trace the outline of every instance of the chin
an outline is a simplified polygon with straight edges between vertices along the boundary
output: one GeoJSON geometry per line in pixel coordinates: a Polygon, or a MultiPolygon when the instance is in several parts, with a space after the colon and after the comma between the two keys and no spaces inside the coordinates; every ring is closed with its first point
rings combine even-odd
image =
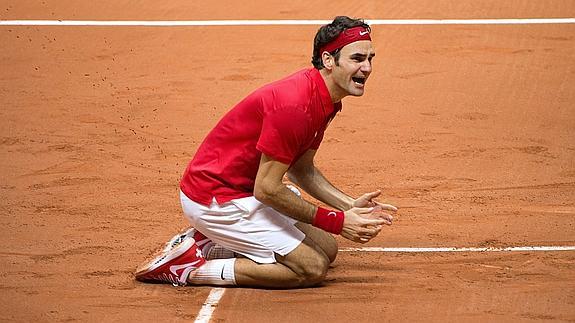
{"type": "Polygon", "coordinates": [[[356,91],[351,91],[350,90],[349,95],[353,96],[358,97],[362,96],[364,93],[364,91],[363,90],[359,91],[355,90],[356,91]]]}

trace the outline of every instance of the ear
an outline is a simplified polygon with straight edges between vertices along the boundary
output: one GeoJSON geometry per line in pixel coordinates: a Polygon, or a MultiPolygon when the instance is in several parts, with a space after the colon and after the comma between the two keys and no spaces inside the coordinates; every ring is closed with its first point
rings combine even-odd
{"type": "Polygon", "coordinates": [[[322,60],[323,64],[326,69],[331,70],[333,67],[334,63],[334,59],[332,55],[329,52],[325,51],[322,54],[322,60]]]}

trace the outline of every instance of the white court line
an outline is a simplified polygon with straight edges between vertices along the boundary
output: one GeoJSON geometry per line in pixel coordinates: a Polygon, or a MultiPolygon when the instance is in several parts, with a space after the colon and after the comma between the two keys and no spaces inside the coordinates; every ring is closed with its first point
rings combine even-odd
{"type": "Polygon", "coordinates": [[[525,246],[523,247],[464,247],[460,248],[454,247],[424,248],[391,248],[375,247],[343,248],[338,251],[342,252],[386,252],[409,253],[438,252],[503,252],[548,251],[575,251],[575,246],[525,246]]]}
{"type": "Polygon", "coordinates": [[[213,313],[225,291],[225,288],[213,288],[208,296],[196,318],[195,323],[208,323],[210,320],[213,313]]]}
{"type": "MultiPolygon", "coordinates": [[[[525,252],[532,251],[575,251],[575,246],[525,246],[523,247],[444,247],[433,248],[431,247],[415,247],[411,248],[407,247],[394,248],[374,247],[344,248],[338,250],[341,252],[384,252],[407,253],[443,252],[516,252],[521,251],[525,252]]],[[[225,291],[225,288],[213,288],[203,305],[194,323],[208,323],[211,319],[213,313],[225,291]]]]}
{"type": "MultiPolygon", "coordinates": [[[[516,252],[521,251],[525,252],[542,251],[575,251],[575,246],[524,246],[522,247],[443,247],[434,248],[430,247],[413,247],[411,248],[407,247],[393,248],[375,247],[343,248],[339,249],[340,252],[384,252],[407,253],[443,252],[516,252]]],[[[203,305],[194,323],[208,323],[210,320],[213,313],[225,291],[225,288],[213,288],[203,305]]]]}
{"type": "MultiPolygon", "coordinates": [[[[266,25],[322,25],[330,23],[332,20],[174,20],[147,20],[143,21],[101,20],[0,20],[0,25],[9,26],[158,26],[162,27],[177,26],[243,26],[266,25]]],[[[575,18],[520,18],[518,19],[380,19],[364,20],[371,25],[451,25],[504,24],[570,24],[575,23],[575,18]]]]}

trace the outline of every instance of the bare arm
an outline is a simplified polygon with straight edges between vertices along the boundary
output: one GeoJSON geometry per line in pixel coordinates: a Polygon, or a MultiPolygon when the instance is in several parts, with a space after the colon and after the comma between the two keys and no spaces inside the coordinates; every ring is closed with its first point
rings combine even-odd
{"type": "Polygon", "coordinates": [[[254,195],[260,202],[272,207],[276,210],[297,220],[306,223],[312,223],[315,214],[317,210],[316,206],[298,197],[286,187],[282,180],[290,165],[288,165],[272,159],[266,155],[262,154],[258,171],[255,182],[254,195]]]}
{"type": "Polygon", "coordinates": [[[315,198],[335,208],[345,211],[354,208],[371,208],[375,207],[378,212],[378,217],[387,220],[386,224],[390,224],[397,209],[395,206],[381,203],[375,200],[381,194],[380,190],[363,194],[363,195],[356,199],[342,192],[327,180],[319,170],[314,165],[315,150],[309,150],[288,170],[288,177],[293,182],[315,198]]]}
{"type": "Polygon", "coordinates": [[[313,161],[317,150],[309,150],[288,170],[288,179],[300,187],[309,194],[315,198],[333,207],[343,211],[351,209],[355,200],[338,189],[326,179],[320,171],[315,166],[313,161]]]}
{"type": "MultiPolygon", "coordinates": [[[[282,181],[283,177],[288,170],[289,166],[262,154],[254,188],[254,196],[261,202],[273,208],[277,211],[305,223],[313,223],[317,210],[316,206],[298,197],[285,186],[282,181]]],[[[369,241],[379,233],[383,224],[390,224],[390,222],[384,219],[369,219],[369,215],[375,210],[372,208],[362,208],[354,207],[344,212],[345,219],[343,229],[341,235],[349,240],[361,243],[369,241]]]]}

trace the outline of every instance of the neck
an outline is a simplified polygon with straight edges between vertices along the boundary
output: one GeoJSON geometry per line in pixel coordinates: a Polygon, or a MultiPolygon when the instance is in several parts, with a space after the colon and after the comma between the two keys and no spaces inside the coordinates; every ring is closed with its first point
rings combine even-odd
{"type": "Polygon", "coordinates": [[[322,77],[328,89],[331,99],[333,103],[339,102],[347,95],[333,80],[331,76],[331,72],[329,71],[325,68],[319,70],[320,74],[322,77]]]}

